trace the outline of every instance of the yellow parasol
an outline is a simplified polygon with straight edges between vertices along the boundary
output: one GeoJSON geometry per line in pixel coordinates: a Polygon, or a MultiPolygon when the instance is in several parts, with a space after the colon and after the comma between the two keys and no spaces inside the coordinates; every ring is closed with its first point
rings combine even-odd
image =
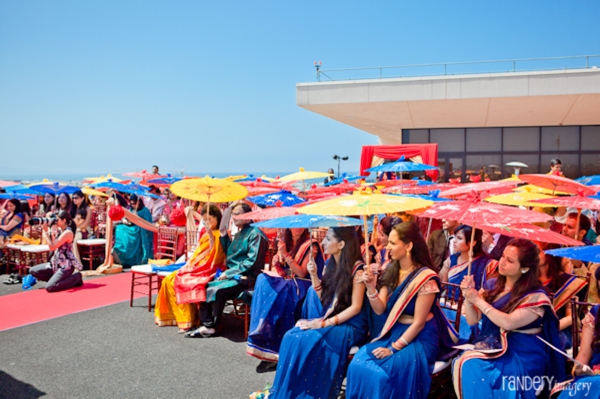
{"type": "Polygon", "coordinates": [[[205,202],[209,204],[212,202],[229,202],[245,198],[248,194],[247,188],[238,183],[223,179],[217,179],[206,176],[202,178],[185,179],[175,183],[170,186],[170,191],[180,197],[191,200],[205,202]]]}
{"type": "Polygon", "coordinates": [[[551,207],[554,205],[548,204],[542,204],[538,202],[532,202],[530,201],[554,198],[553,196],[540,193],[530,187],[525,187],[525,189],[511,193],[493,196],[485,198],[484,201],[505,205],[535,207],[551,207]]]}
{"type": "Polygon", "coordinates": [[[233,181],[238,180],[247,177],[246,175],[232,175],[227,177],[226,177],[222,180],[233,181]]]}
{"type": "Polygon", "coordinates": [[[105,193],[95,189],[88,187],[83,187],[81,191],[85,194],[88,195],[99,196],[103,197],[107,197],[109,196],[105,193]]]}
{"type": "Polygon", "coordinates": [[[300,168],[298,172],[287,175],[275,180],[275,182],[288,182],[309,180],[313,179],[329,177],[331,175],[328,173],[313,171],[305,171],[304,168],[300,168]]]}
{"type": "MultiPolygon", "coordinates": [[[[365,242],[368,242],[367,233],[367,220],[366,216],[377,214],[400,212],[405,212],[429,207],[435,202],[418,198],[379,194],[372,194],[369,189],[363,191],[357,191],[351,196],[342,196],[305,206],[298,209],[298,213],[320,215],[338,215],[343,216],[356,215],[360,215],[364,217],[364,226],[365,242]]],[[[369,253],[368,249],[366,252],[367,264],[370,264],[369,253]]]]}
{"type": "Polygon", "coordinates": [[[516,192],[528,190],[532,192],[533,193],[537,193],[549,195],[571,195],[571,193],[555,191],[533,185],[524,185],[526,186],[521,186],[514,189],[514,191],[518,191],[516,192]]]}
{"type": "Polygon", "coordinates": [[[84,182],[95,183],[105,182],[110,181],[119,183],[120,182],[124,181],[124,180],[114,177],[110,174],[105,175],[107,176],[102,175],[98,177],[87,177],[83,179],[84,182]]]}

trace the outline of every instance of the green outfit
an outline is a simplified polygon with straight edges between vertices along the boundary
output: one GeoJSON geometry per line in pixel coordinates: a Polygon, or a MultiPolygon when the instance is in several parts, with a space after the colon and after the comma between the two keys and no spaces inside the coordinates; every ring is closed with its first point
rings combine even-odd
{"type": "MultiPolygon", "coordinates": [[[[153,232],[144,229],[135,225],[127,225],[121,224],[116,226],[115,231],[115,243],[113,249],[117,256],[120,262],[123,266],[130,266],[144,264],[154,257],[153,242],[153,232]]],[[[152,223],[152,217],[150,211],[145,207],[137,212],[137,215],[148,222],[152,223]]]]}

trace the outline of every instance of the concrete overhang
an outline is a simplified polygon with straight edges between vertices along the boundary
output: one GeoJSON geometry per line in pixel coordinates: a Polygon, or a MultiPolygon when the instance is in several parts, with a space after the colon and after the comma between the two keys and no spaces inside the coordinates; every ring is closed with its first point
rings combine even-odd
{"type": "Polygon", "coordinates": [[[442,76],[305,83],[296,84],[296,104],[306,109],[380,137],[384,144],[401,143],[401,129],[439,128],[502,127],[581,125],[600,125],[600,68],[583,69],[442,76]]]}

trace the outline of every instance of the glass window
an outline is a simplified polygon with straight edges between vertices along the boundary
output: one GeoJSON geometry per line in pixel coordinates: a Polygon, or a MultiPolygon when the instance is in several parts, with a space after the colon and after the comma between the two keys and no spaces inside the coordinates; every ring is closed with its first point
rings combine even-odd
{"type": "Polygon", "coordinates": [[[501,128],[467,128],[467,152],[490,151],[501,151],[502,141],[501,128]]]}
{"type": "Polygon", "coordinates": [[[523,151],[530,152],[532,151],[539,152],[539,127],[522,127],[520,128],[504,128],[503,148],[505,152],[510,151],[523,151]]]}
{"type": "Polygon", "coordinates": [[[407,143],[413,144],[424,143],[429,143],[429,130],[427,129],[407,129],[403,131],[403,133],[407,133],[408,137],[408,139],[407,143]]]}
{"type": "Polygon", "coordinates": [[[501,174],[502,168],[500,167],[502,159],[500,154],[495,155],[466,155],[466,171],[467,175],[479,175],[483,169],[484,177],[487,177],[491,180],[498,180],[501,174]]]}
{"type": "Polygon", "coordinates": [[[430,129],[430,137],[431,143],[438,143],[438,150],[441,154],[441,152],[465,152],[465,144],[464,135],[465,129],[430,129]]]}
{"type": "Polygon", "coordinates": [[[581,151],[600,151],[600,126],[581,126],[581,151]]]}
{"type": "Polygon", "coordinates": [[[581,154],[581,174],[584,176],[590,176],[600,174],[600,154],[581,154]]]}
{"type": "Polygon", "coordinates": [[[579,177],[579,154],[542,154],[541,161],[541,173],[546,173],[550,171],[550,160],[556,158],[560,159],[562,163],[562,171],[565,176],[573,179],[579,177]]]}
{"type": "Polygon", "coordinates": [[[557,127],[542,127],[542,151],[579,151],[579,126],[559,126],[557,127]]]}
{"type": "Polygon", "coordinates": [[[506,163],[514,162],[514,161],[523,163],[527,165],[527,167],[523,167],[519,170],[521,174],[534,174],[540,172],[539,167],[539,154],[506,154],[506,152],[503,156],[503,174],[506,178],[512,176],[515,172],[515,168],[510,166],[506,166],[506,163]]]}

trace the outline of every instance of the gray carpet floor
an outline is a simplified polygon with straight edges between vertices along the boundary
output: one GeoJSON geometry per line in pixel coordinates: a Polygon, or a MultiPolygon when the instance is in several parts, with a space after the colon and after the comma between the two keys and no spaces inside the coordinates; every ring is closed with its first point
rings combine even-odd
{"type": "MultiPolygon", "coordinates": [[[[178,334],[176,326],[159,328],[154,324],[153,315],[145,306],[147,298],[134,300],[133,308],[126,302],[0,332],[0,398],[208,398],[247,398],[251,392],[261,389],[273,381],[274,373],[256,374],[255,369],[259,361],[246,355],[242,321],[226,315],[221,336],[203,339],[190,339],[178,334]]],[[[20,285],[0,285],[0,296],[22,291],[20,285]]],[[[43,289],[43,283],[38,283],[33,289],[43,289]]],[[[2,274],[0,281],[8,277],[2,274]]]]}

